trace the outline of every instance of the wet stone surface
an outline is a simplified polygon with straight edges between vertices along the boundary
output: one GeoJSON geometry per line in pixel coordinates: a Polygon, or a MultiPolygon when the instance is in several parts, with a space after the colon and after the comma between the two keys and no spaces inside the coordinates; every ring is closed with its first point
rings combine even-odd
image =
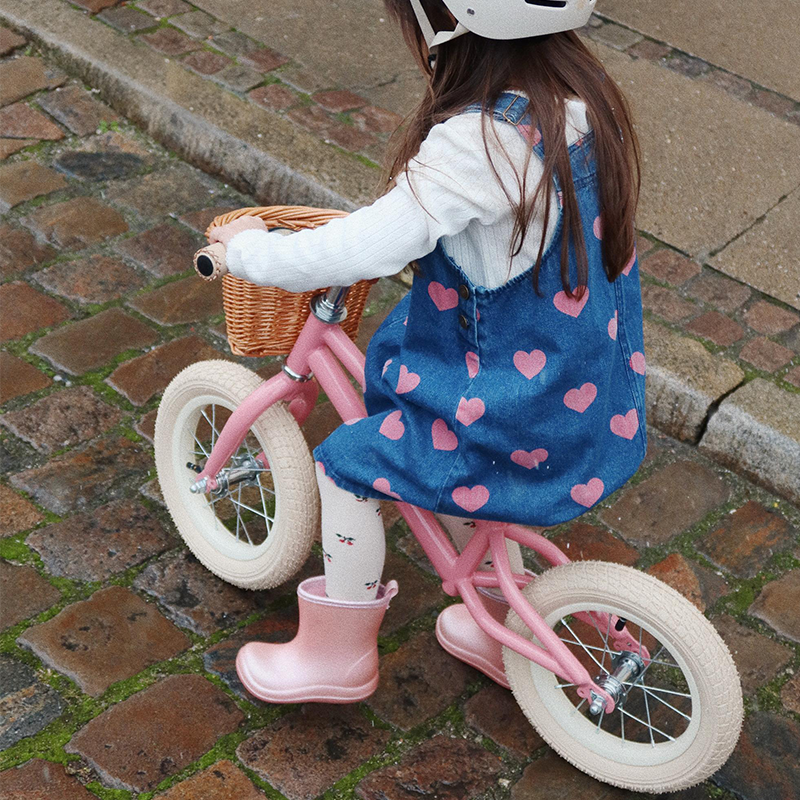
{"type": "Polygon", "coordinates": [[[494,784],[496,777],[503,767],[499,758],[471,741],[437,736],[410,751],[395,765],[387,766],[377,770],[366,777],[356,786],[356,795],[363,800],[405,800],[410,796],[440,800],[465,800],[485,792],[494,784]]]}
{"type": "Polygon", "coordinates": [[[99,696],[113,683],[137,674],[151,664],[173,657],[190,646],[190,640],[161,615],[155,605],[147,603],[127,589],[116,585],[96,592],[89,600],[71,604],[47,622],[28,628],[18,641],[30,649],[48,666],[75,680],[83,691],[92,696],[99,696]]]}
{"type": "Polygon", "coordinates": [[[77,732],[66,747],[67,751],[80,754],[98,771],[104,783],[112,787],[139,792],[150,791],[167,777],[178,772],[213,747],[219,737],[237,730],[243,719],[243,714],[225,694],[200,675],[175,675],[166,678],[105,711],[77,732]],[[136,753],[136,758],[131,760],[130,753],[136,753]]]}
{"type": "Polygon", "coordinates": [[[143,159],[134,153],[118,152],[100,152],[70,151],[65,153],[56,160],[55,166],[69,176],[85,181],[96,182],[126,178],[130,177],[141,170],[144,165],[143,159]]]}
{"type": "Polygon", "coordinates": [[[52,394],[23,409],[5,413],[0,421],[1,425],[32,445],[41,452],[48,453],[79,444],[104,433],[117,424],[122,417],[122,412],[102,401],[89,387],[79,386],[52,394]]]}
{"type": "Polygon", "coordinates": [[[0,772],[0,797],[10,800],[93,800],[97,796],[90,793],[78,780],[67,773],[62,765],[40,759],[33,759],[20,767],[0,772]]]}
{"type": "Polygon", "coordinates": [[[140,295],[130,302],[130,306],[145,316],[161,325],[174,325],[198,321],[223,313],[222,295],[221,286],[216,283],[210,283],[199,279],[195,274],[188,278],[167,284],[148,293],[140,295]]]}
{"type": "Polygon", "coordinates": [[[74,515],[61,522],[50,525],[33,532],[26,540],[27,545],[39,553],[49,572],[56,576],[85,581],[102,581],[150,558],[177,544],[177,540],[164,527],[158,518],[137,502],[126,499],[110,503],[88,513],[74,515]]]}
{"type": "Polygon", "coordinates": [[[606,784],[602,783],[579,771],[567,762],[561,759],[552,752],[548,752],[545,756],[531,763],[524,771],[521,779],[511,789],[511,800],[552,800],[556,798],[581,798],[581,800],[602,800],[608,797],[614,797],[613,790],[606,784]]]}
{"type": "Polygon", "coordinates": [[[800,643],[800,617],[797,612],[800,607],[800,568],[786,574],[781,578],[766,585],[749,609],[748,613],[759,618],[765,622],[779,634],[800,643]]]}
{"type": "Polygon", "coordinates": [[[194,776],[155,796],[155,800],[264,800],[265,794],[254,786],[243,772],[229,760],[221,760],[194,776]]]}
{"type": "Polygon", "coordinates": [[[62,322],[70,317],[70,311],[60,302],[32,288],[27,283],[21,282],[6,283],[0,287],[0,302],[3,312],[0,322],[0,341],[18,339],[30,333],[62,322]]]}
{"type": "Polygon", "coordinates": [[[23,620],[34,616],[48,608],[59,600],[60,592],[37,573],[31,566],[16,566],[0,560],[0,595],[2,599],[0,606],[0,630],[4,630],[23,620]]]}
{"type": "Polygon", "coordinates": [[[255,772],[290,800],[312,800],[384,747],[391,737],[390,731],[373,726],[357,705],[344,705],[307,704],[260,731],[237,747],[237,755],[244,765],[255,772]]]}
{"type": "Polygon", "coordinates": [[[4,749],[26,737],[35,735],[61,714],[64,706],[61,696],[51,688],[37,680],[31,668],[6,655],[0,655],[0,749],[4,749]]]}
{"type": "Polygon", "coordinates": [[[4,279],[25,271],[34,266],[45,263],[55,257],[56,251],[48,245],[39,243],[31,233],[25,229],[5,224],[0,226],[0,276],[4,279]]]}
{"type": "Polygon", "coordinates": [[[608,561],[633,566],[639,559],[638,551],[606,530],[583,522],[575,522],[568,529],[554,536],[551,541],[558,547],[573,561],[594,560],[608,561]]]}
{"type": "Polygon", "coordinates": [[[43,238],[62,248],[79,249],[100,243],[128,231],[128,226],[121,214],[109,206],[91,197],[80,197],[57,204],[43,207],[32,212],[25,223],[43,238]]]}
{"type": "Polygon", "coordinates": [[[33,278],[50,291],[83,304],[101,304],[109,302],[143,287],[146,281],[136,270],[119,260],[96,254],[86,258],[65,262],[61,262],[34,274],[33,278]]]}
{"type": "Polygon", "coordinates": [[[48,376],[32,365],[2,350],[0,354],[0,373],[4,376],[0,386],[0,405],[19,396],[23,396],[50,386],[52,382],[48,376]]]}
{"type": "Polygon", "coordinates": [[[723,577],[695,562],[687,559],[682,554],[674,553],[647,569],[649,573],[678,591],[698,608],[703,613],[709,608],[722,596],[728,592],[728,585],[723,577]]]}
{"type": "Polygon", "coordinates": [[[195,251],[204,245],[204,241],[184,229],[168,223],[164,223],[131,238],[116,243],[117,251],[135,261],[157,277],[165,277],[182,273],[192,268],[192,258],[195,251]]]}
{"type": "Polygon", "coordinates": [[[120,121],[118,115],[82,88],[74,84],[56,89],[38,100],[39,105],[49,114],[75,134],[79,136],[85,136],[95,132],[102,122],[110,123],[120,121]]]}
{"type": "Polygon", "coordinates": [[[11,485],[30,493],[41,504],[55,513],[63,515],[72,510],[81,510],[103,498],[109,500],[113,499],[115,491],[122,488],[126,482],[146,472],[152,466],[152,457],[137,445],[124,437],[100,441],[80,451],[74,451],[51,460],[42,466],[20,472],[11,476],[11,485]]]}

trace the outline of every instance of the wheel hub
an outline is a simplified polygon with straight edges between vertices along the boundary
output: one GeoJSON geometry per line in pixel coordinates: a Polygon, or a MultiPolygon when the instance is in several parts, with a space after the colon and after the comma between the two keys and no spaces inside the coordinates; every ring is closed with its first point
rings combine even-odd
{"type": "MultiPolygon", "coordinates": [[[[249,454],[234,456],[231,459],[232,466],[224,469],[216,476],[216,487],[209,492],[214,496],[220,497],[228,493],[233,486],[240,484],[247,486],[258,486],[258,475],[265,470],[255,457],[249,454]]],[[[192,493],[205,493],[208,483],[206,478],[189,487],[192,493]]],[[[188,463],[187,468],[197,472],[196,466],[188,463]]]]}
{"type": "MultiPolygon", "coordinates": [[[[628,651],[623,651],[612,658],[614,669],[612,673],[600,676],[596,680],[596,684],[611,696],[615,705],[619,705],[625,698],[630,688],[630,684],[636,681],[645,669],[644,661],[639,654],[628,651]]],[[[596,715],[602,712],[606,706],[605,698],[592,691],[592,702],[589,708],[590,714],[596,715]]]]}

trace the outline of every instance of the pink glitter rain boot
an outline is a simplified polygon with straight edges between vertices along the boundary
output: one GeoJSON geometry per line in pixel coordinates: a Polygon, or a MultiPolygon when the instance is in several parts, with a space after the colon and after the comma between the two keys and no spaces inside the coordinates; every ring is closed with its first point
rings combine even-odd
{"type": "Polygon", "coordinates": [[[361,602],[333,600],[325,596],[325,577],[309,578],[298,586],[299,616],[299,629],[295,639],[285,644],[250,642],[238,651],[236,662],[238,676],[249,693],[266,702],[281,703],[313,702],[344,703],[358,702],[372,694],[378,686],[378,664],[377,635],[386,610],[398,589],[396,580],[381,586],[375,601],[361,602]]]}

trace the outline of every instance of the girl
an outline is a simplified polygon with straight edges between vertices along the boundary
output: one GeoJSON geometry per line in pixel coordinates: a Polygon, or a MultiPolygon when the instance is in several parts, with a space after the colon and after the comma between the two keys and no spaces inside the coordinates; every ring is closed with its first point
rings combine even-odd
{"type": "MultiPolygon", "coordinates": [[[[365,401],[369,417],[340,427],[314,451],[321,499],[325,575],[300,584],[300,630],[290,644],[249,643],[238,653],[237,668],[245,687],[262,700],[352,702],[368,696],[377,687],[377,631],[396,584],[380,585],[385,546],[378,499],[395,498],[437,512],[460,549],[468,542],[474,518],[547,526],[571,520],[623,485],[634,473],[646,452],[642,315],[634,241],[634,219],[639,183],[638,151],[627,105],[617,86],[573,31],[588,22],[595,0],[385,0],[428,82],[426,95],[400,134],[390,171],[390,189],[372,205],[318,229],[284,237],[267,233],[259,219],[244,218],[217,229],[213,236],[227,247],[227,270],[250,281],[300,291],[395,274],[410,261],[418,262],[413,288],[379,328],[367,350],[365,401]]],[[[436,623],[439,642],[450,652],[506,686],[499,645],[479,630],[462,604],[447,608],[436,623]]],[[[485,602],[499,620],[506,614],[501,600],[491,594],[485,602]]],[[[509,546],[515,573],[523,569],[517,544],[509,546]]]]}

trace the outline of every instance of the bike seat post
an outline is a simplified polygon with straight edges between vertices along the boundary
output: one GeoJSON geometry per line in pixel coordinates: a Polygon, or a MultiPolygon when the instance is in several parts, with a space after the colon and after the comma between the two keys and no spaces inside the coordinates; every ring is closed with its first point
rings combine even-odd
{"type": "Polygon", "coordinates": [[[347,312],[345,305],[345,301],[350,288],[349,286],[333,286],[328,289],[326,293],[316,296],[312,303],[312,313],[321,321],[330,324],[336,324],[341,322],[346,318],[347,312]]]}

